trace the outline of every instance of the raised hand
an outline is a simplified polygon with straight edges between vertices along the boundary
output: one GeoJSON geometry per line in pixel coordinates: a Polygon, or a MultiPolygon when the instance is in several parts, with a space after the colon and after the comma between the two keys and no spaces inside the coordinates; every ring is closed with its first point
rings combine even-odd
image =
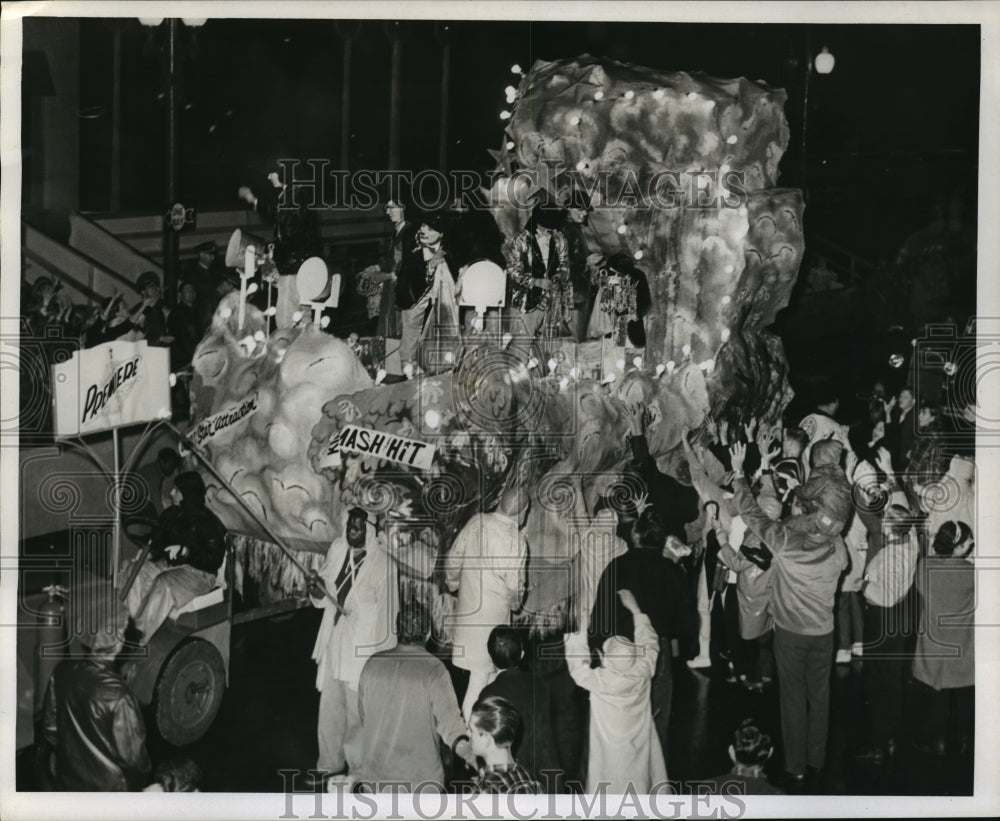
{"type": "Polygon", "coordinates": [[[742,477],[746,453],[746,445],[738,442],[729,447],[731,459],[732,471],[735,479],[742,477]]]}
{"type": "Polygon", "coordinates": [[[888,476],[893,476],[892,461],[889,452],[886,448],[881,447],[877,449],[876,460],[878,467],[888,476]]]}
{"type": "Polygon", "coordinates": [[[744,431],[746,436],[747,442],[754,441],[754,432],[758,426],[758,420],[752,416],[748,423],[744,425],[744,431]]]}
{"type": "Polygon", "coordinates": [[[645,424],[645,407],[641,401],[637,401],[627,406],[629,417],[630,432],[634,435],[643,435],[645,424]]]}
{"type": "Polygon", "coordinates": [[[780,447],[775,447],[775,439],[776,433],[774,429],[768,428],[762,428],[757,432],[756,443],[760,454],[762,467],[767,467],[773,458],[780,454],[780,447]]]}

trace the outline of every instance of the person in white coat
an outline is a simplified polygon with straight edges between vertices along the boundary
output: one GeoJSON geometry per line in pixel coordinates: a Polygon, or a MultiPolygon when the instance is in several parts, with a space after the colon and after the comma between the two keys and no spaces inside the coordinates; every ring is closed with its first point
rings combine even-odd
{"type": "Polygon", "coordinates": [[[659,650],[659,641],[648,617],[640,609],[630,590],[618,590],[622,605],[633,615],[635,642],[616,636],[609,637],[602,646],[601,667],[591,668],[586,629],[565,636],[565,652],[570,673],[578,685],[590,692],[590,724],[586,792],[593,795],[605,784],[608,794],[624,794],[630,785],[637,794],[648,794],[652,788],[667,781],[667,769],[650,707],[650,692],[659,650]]]}
{"type": "Polygon", "coordinates": [[[387,552],[384,537],[376,537],[363,508],[352,508],[348,515],[344,536],[333,541],[318,574],[309,579],[309,592],[315,606],[325,609],[312,655],[318,666],[316,686],[320,693],[318,728],[319,756],[317,766],[320,776],[357,768],[361,764],[362,745],[358,687],[362,670],[368,658],[376,653],[396,647],[394,628],[398,606],[397,567],[387,552]],[[339,602],[342,614],[330,597],[339,602]]]}
{"type": "Polygon", "coordinates": [[[467,722],[481,690],[494,679],[499,672],[490,657],[487,646],[489,636],[495,626],[511,624],[511,612],[521,609],[524,592],[527,544],[521,531],[527,518],[530,499],[522,489],[509,489],[502,495],[496,512],[474,515],[458,535],[445,561],[446,580],[450,591],[459,593],[454,618],[452,662],[456,667],[469,671],[470,677],[462,707],[467,722]]]}

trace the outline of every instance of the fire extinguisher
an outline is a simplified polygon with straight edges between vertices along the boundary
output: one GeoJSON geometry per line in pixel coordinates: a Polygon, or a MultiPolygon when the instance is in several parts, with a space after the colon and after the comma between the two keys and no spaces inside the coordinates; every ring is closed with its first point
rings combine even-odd
{"type": "Polygon", "coordinates": [[[59,661],[67,641],[64,600],[69,591],[60,585],[52,584],[42,589],[49,596],[40,606],[37,613],[37,631],[35,651],[35,708],[36,712],[42,708],[45,691],[54,670],[59,661]]]}

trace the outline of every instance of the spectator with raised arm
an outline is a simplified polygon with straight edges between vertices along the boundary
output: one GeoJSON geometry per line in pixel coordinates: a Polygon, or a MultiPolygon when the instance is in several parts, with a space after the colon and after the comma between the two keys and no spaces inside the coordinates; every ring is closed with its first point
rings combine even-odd
{"type": "Polygon", "coordinates": [[[600,666],[591,668],[591,654],[584,630],[564,636],[566,657],[570,672],[577,684],[590,692],[590,725],[586,793],[593,794],[603,789],[612,794],[622,794],[629,790],[642,795],[667,780],[666,762],[653,719],[650,696],[660,650],[660,642],[650,620],[629,590],[619,589],[617,593],[623,607],[630,614],[634,629],[632,639],[622,635],[612,635],[603,642],[600,651],[600,666]]]}
{"type": "Polygon", "coordinates": [[[825,764],[829,714],[830,673],[833,659],[834,605],[838,581],[847,564],[847,551],[841,536],[833,535],[817,521],[816,514],[806,514],[797,500],[793,503],[793,517],[784,521],[773,521],[758,504],[743,473],[746,446],[738,443],[730,448],[737,511],[752,532],[769,547],[774,557],[772,611],[775,623],[775,650],[780,686],[780,698],[785,767],[792,789],[800,790],[804,787],[807,766],[811,767],[816,777],[825,764]]]}

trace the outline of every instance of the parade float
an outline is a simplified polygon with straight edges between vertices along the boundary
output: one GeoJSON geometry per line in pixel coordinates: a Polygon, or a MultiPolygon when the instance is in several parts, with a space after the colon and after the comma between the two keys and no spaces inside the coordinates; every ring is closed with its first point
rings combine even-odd
{"type": "Polygon", "coordinates": [[[590,249],[606,257],[626,252],[647,275],[652,298],[644,349],[631,349],[621,335],[579,344],[565,339],[537,342],[475,334],[438,351],[443,365],[437,371],[386,384],[384,365],[367,354],[378,347],[362,339],[341,340],[325,332],[307,305],[285,326],[270,330],[272,318],[233,294],[223,300],[193,360],[191,443],[212,466],[208,502],[234,535],[244,571],[277,596],[304,590],[304,573],[319,565],[331,541],[342,534],[346,509],[361,505],[386,536],[386,544],[410,581],[431,601],[441,629],[450,599],[437,585],[439,561],[464,523],[478,510],[491,510],[503,489],[520,482],[533,501],[525,532],[529,545],[528,592],[521,619],[541,630],[561,629],[574,620],[573,571],[582,529],[595,499],[625,500],[642,492],[624,479],[629,407],[640,402],[650,410],[649,449],[662,471],[690,484],[681,435],[713,423],[776,420],[791,397],[780,340],[766,330],[791,294],[803,252],[801,192],[777,187],[779,163],[788,141],[784,91],[742,78],[725,80],[680,72],[660,72],[584,55],[574,60],[536,63],[520,80],[505,122],[490,203],[498,225],[509,238],[529,216],[516,195],[522,185],[562,198],[569,187],[585,190],[594,206],[585,233],[590,249]]]}

